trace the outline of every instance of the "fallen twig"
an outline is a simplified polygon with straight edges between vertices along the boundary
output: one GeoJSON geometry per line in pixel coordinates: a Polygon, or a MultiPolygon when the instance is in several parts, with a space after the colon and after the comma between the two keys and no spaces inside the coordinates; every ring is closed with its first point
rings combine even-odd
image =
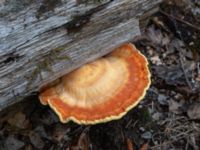
{"type": "Polygon", "coordinates": [[[181,67],[185,77],[185,79],[188,85],[193,92],[194,89],[190,81],[189,80],[185,67],[183,60],[183,57],[181,52],[179,50],[179,56],[181,67]]]}
{"type": "MultiPolygon", "coordinates": [[[[181,52],[178,48],[177,50],[179,53],[179,57],[181,68],[182,70],[187,84],[192,91],[194,91],[194,88],[189,79],[188,74],[187,76],[187,71],[186,71],[183,59],[183,57],[182,50],[181,52]]],[[[159,10],[161,13],[169,17],[170,17],[170,18],[174,24],[176,30],[178,30],[176,22],[175,23],[173,19],[180,21],[183,23],[186,23],[187,25],[191,25],[196,28],[196,27],[196,26],[193,25],[183,20],[168,14],[165,12],[161,10],[159,10]]],[[[178,33],[182,41],[184,41],[181,34],[179,33],[178,33]]],[[[200,32],[200,28],[198,26],[197,29],[199,29],[200,32]]]]}
{"type": "Polygon", "coordinates": [[[199,27],[188,22],[184,20],[177,17],[171,15],[161,10],[159,10],[159,12],[168,17],[176,20],[187,25],[188,26],[193,28],[199,31],[200,31],[200,27],[199,27]]]}

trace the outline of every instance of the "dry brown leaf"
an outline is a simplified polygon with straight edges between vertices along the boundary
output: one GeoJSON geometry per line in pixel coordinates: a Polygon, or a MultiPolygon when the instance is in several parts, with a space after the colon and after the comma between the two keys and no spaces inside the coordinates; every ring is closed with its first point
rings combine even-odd
{"type": "Polygon", "coordinates": [[[56,124],[54,129],[53,130],[53,136],[52,136],[54,141],[59,142],[63,141],[61,140],[64,139],[66,135],[70,130],[71,129],[67,126],[62,124],[56,124]]]}
{"type": "Polygon", "coordinates": [[[8,137],[7,137],[4,143],[4,146],[5,150],[18,150],[24,146],[25,145],[24,142],[23,142],[19,140],[13,136],[12,135],[8,137]]]}
{"type": "Polygon", "coordinates": [[[163,46],[168,45],[170,41],[170,37],[166,34],[162,33],[160,29],[156,29],[155,26],[152,26],[148,28],[146,32],[146,35],[150,41],[157,45],[163,46]]]}
{"type": "Polygon", "coordinates": [[[145,143],[145,145],[144,143],[140,149],[141,150],[148,150],[148,143],[145,143]]]}
{"type": "Polygon", "coordinates": [[[133,144],[130,138],[127,138],[126,142],[127,140],[127,150],[134,150],[133,144]]]}
{"type": "Polygon", "coordinates": [[[40,149],[44,149],[42,148],[46,145],[45,144],[38,133],[32,131],[29,133],[29,137],[31,142],[35,148],[40,149]]]}
{"type": "Polygon", "coordinates": [[[89,150],[89,137],[88,136],[84,131],[80,136],[78,140],[77,145],[71,147],[70,150],[89,150]]]}
{"type": "Polygon", "coordinates": [[[152,19],[156,25],[163,27],[165,26],[165,25],[162,20],[161,20],[157,17],[153,17],[153,19],[152,19]]]}
{"type": "Polygon", "coordinates": [[[196,81],[199,81],[200,83],[200,75],[199,75],[196,77],[196,81]]]}
{"type": "Polygon", "coordinates": [[[187,111],[187,113],[190,119],[200,119],[200,103],[192,103],[194,104],[190,105],[187,111]]]}
{"type": "Polygon", "coordinates": [[[155,69],[156,74],[157,72],[158,77],[159,77],[164,80],[167,84],[172,85],[183,85],[185,84],[185,80],[183,72],[180,66],[178,65],[173,65],[169,66],[159,65],[161,66],[156,66],[154,67],[155,69]]]}
{"type": "Polygon", "coordinates": [[[19,127],[17,128],[23,129],[27,128],[29,124],[29,122],[26,118],[25,114],[21,112],[17,112],[19,113],[16,113],[13,117],[8,119],[8,123],[12,126],[19,127]]]}
{"type": "Polygon", "coordinates": [[[174,113],[177,114],[181,114],[182,112],[181,108],[182,108],[184,103],[183,102],[183,101],[178,102],[174,100],[170,100],[169,103],[169,111],[174,113]]]}
{"type": "Polygon", "coordinates": [[[162,65],[161,59],[160,59],[158,55],[156,55],[150,58],[150,59],[152,63],[158,65],[162,65]]]}

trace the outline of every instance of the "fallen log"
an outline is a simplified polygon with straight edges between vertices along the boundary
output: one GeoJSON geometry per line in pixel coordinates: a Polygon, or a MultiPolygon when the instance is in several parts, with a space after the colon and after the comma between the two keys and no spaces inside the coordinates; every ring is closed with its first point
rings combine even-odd
{"type": "Polygon", "coordinates": [[[144,20],[144,16],[158,5],[163,0],[143,0],[139,1],[135,0],[100,0],[102,1],[90,0],[40,0],[36,2],[32,0],[10,0],[0,2],[0,110],[20,101],[31,94],[38,91],[40,88],[57,79],[61,76],[84,64],[104,55],[110,52],[116,47],[131,40],[136,36],[140,34],[139,23],[139,18],[144,20]]]}

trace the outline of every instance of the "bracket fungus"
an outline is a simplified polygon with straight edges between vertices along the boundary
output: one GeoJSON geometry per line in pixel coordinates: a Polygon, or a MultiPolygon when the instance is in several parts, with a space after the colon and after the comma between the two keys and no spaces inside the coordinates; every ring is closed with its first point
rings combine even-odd
{"type": "Polygon", "coordinates": [[[134,45],[130,44],[125,44],[115,50],[111,53],[93,62],[89,63],[62,77],[60,82],[56,85],[52,86],[40,93],[39,97],[42,104],[46,105],[49,104],[59,117],[61,122],[65,123],[71,120],[79,124],[93,124],[105,122],[120,118],[126,114],[129,110],[137,105],[144,96],[150,84],[150,72],[149,72],[147,59],[136,49],[134,45]]]}

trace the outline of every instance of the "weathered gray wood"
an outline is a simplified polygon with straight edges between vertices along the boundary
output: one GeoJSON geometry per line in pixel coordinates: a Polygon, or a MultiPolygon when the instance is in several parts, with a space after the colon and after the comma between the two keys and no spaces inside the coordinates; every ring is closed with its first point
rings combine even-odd
{"type": "Polygon", "coordinates": [[[31,0],[19,0],[21,3],[13,5],[18,1],[16,0],[11,0],[6,4],[0,3],[0,87],[0,110],[8,106],[21,100],[28,95],[39,90],[41,87],[87,62],[91,61],[108,53],[114,48],[132,39],[140,33],[138,19],[146,12],[163,0],[122,0],[105,0],[100,3],[93,3],[94,1],[87,4],[75,1],[76,0],[63,0],[53,4],[54,0],[49,4],[47,0],[38,1],[37,3],[31,0]],[[21,8],[22,3],[25,8],[21,8]],[[66,58],[61,59],[62,55],[66,58]]]}

